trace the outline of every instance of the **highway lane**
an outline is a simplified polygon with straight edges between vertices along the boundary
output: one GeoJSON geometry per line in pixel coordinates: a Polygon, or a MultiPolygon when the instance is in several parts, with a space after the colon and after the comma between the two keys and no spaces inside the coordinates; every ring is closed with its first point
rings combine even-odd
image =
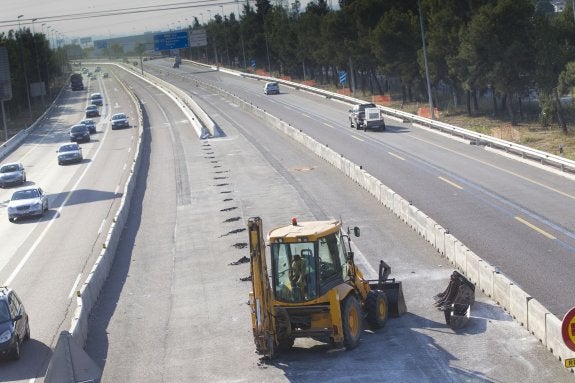
{"type": "Polygon", "coordinates": [[[234,381],[297,382],[349,381],[454,382],[467,381],[490,382],[514,382],[567,381],[573,377],[540,344],[498,307],[478,294],[471,325],[460,333],[454,333],[444,323],[443,313],[432,307],[432,296],[445,288],[452,269],[424,241],[348,179],[304,149],[271,130],[224,99],[198,91],[198,96],[211,99],[210,114],[227,134],[224,138],[199,141],[181,113],[164,95],[147,84],[125,78],[143,101],[146,115],[144,158],[129,217],[110,277],[91,320],[87,351],[104,370],[102,381],[165,381],[224,382],[234,381]],[[297,340],[294,352],[282,356],[272,364],[262,364],[254,350],[247,298],[250,284],[239,280],[249,274],[249,266],[238,261],[247,255],[245,225],[249,216],[262,215],[266,229],[285,223],[293,216],[303,219],[343,218],[346,225],[362,227],[362,237],[354,241],[356,258],[367,274],[373,276],[378,260],[383,258],[391,264],[393,275],[403,281],[409,313],[398,319],[391,320],[384,329],[375,333],[365,331],[360,347],[350,352],[334,352],[328,346],[308,340],[297,340]]]}
{"type": "Polygon", "coordinates": [[[42,380],[60,331],[69,329],[75,306],[75,292],[84,281],[101,249],[120,201],[121,195],[133,156],[137,128],[111,132],[109,128],[109,116],[117,109],[125,110],[136,121],[133,103],[119,82],[113,78],[87,82],[88,90],[73,92],[66,89],[46,122],[35,130],[25,143],[2,162],[20,161],[26,166],[28,185],[38,184],[48,193],[50,210],[41,218],[18,220],[13,224],[8,221],[5,206],[15,188],[0,189],[0,200],[3,201],[0,213],[0,241],[2,248],[0,255],[0,281],[14,288],[22,299],[29,314],[32,340],[22,346],[22,360],[0,362],[0,381],[42,380]],[[102,116],[97,119],[97,133],[93,134],[90,142],[82,144],[84,159],[81,163],[61,166],[57,165],[56,150],[61,143],[69,141],[68,134],[69,127],[83,118],[88,97],[91,92],[102,92],[105,102],[101,109],[102,116]]]}
{"type": "MultiPolygon", "coordinates": [[[[388,131],[383,133],[355,131],[348,127],[347,105],[286,87],[279,96],[264,96],[262,90],[263,83],[200,68],[184,65],[177,70],[169,68],[167,62],[153,61],[147,64],[151,71],[158,71],[169,80],[178,79],[177,83],[193,95],[199,92],[192,82],[184,79],[198,79],[224,88],[266,110],[354,161],[430,216],[453,234],[479,256],[497,267],[560,318],[572,305],[572,301],[564,297],[575,294],[575,285],[570,271],[575,265],[575,224],[571,215],[564,213],[575,209],[575,188],[572,177],[559,175],[460,141],[447,138],[439,134],[387,119],[388,131]]],[[[199,102],[208,109],[217,95],[210,94],[199,97],[199,102]]]]}

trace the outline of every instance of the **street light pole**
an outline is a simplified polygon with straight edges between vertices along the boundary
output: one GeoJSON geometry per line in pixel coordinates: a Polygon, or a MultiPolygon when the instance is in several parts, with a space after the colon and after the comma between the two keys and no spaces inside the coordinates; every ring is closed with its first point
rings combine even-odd
{"type": "Polygon", "coordinates": [[[226,52],[227,62],[228,67],[230,67],[230,63],[229,52],[227,42],[227,31],[225,23],[224,13],[223,9],[223,5],[218,6],[221,8],[222,14],[222,20],[224,31],[224,40],[226,52]]]}
{"type": "Polygon", "coordinates": [[[32,117],[32,112],[29,89],[28,80],[25,62],[23,54],[23,45],[22,32],[21,28],[20,19],[25,15],[19,15],[18,18],[19,36],[21,40],[19,43],[21,60],[24,77],[26,90],[27,99],[29,112],[29,116],[32,117]]]}
{"type": "Polygon", "coordinates": [[[420,20],[420,26],[422,38],[423,50],[427,84],[427,88],[429,103],[430,113],[430,117],[433,121],[434,117],[433,97],[432,96],[428,64],[427,55],[424,29],[423,14],[421,8],[420,1],[418,0],[418,4],[420,20]]]}
{"type": "Polygon", "coordinates": [[[244,72],[247,71],[246,62],[245,52],[244,41],[243,37],[242,24],[240,19],[240,15],[239,0],[236,0],[238,13],[238,21],[240,29],[240,37],[242,49],[243,59],[243,64],[244,72]]]}

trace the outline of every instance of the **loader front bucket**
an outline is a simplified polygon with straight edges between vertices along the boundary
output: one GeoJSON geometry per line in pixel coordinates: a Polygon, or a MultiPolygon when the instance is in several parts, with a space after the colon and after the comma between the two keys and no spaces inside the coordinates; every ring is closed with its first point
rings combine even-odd
{"type": "Polygon", "coordinates": [[[398,317],[403,314],[407,311],[406,305],[402,289],[402,282],[396,282],[395,279],[388,279],[381,285],[381,289],[385,292],[388,302],[389,309],[388,310],[390,317],[398,317]]]}

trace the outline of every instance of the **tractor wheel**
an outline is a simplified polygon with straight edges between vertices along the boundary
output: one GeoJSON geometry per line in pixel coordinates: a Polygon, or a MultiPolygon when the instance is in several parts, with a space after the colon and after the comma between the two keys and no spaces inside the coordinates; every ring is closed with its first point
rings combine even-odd
{"type": "Polygon", "coordinates": [[[278,307],[276,310],[276,332],[278,340],[278,351],[283,352],[287,352],[292,348],[294,343],[294,339],[291,335],[291,325],[289,316],[286,310],[283,308],[278,307]]]}
{"type": "Polygon", "coordinates": [[[361,307],[357,299],[354,295],[349,295],[342,303],[341,311],[343,332],[344,336],[344,346],[349,350],[354,348],[358,345],[362,329],[363,319],[361,307]]]}
{"type": "Polygon", "coordinates": [[[375,290],[368,293],[365,303],[365,307],[367,314],[367,320],[369,324],[372,328],[382,328],[385,324],[389,315],[389,307],[387,297],[383,291],[375,290]]]}

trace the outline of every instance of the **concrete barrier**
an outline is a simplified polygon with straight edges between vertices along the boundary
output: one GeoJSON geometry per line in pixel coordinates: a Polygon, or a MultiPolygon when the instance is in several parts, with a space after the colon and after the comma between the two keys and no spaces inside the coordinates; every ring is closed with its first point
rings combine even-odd
{"type": "Polygon", "coordinates": [[[455,256],[455,247],[456,243],[458,243],[457,239],[452,235],[447,233],[444,237],[445,245],[445,256],[450,263],[454,265],[456,261],[455,256]]]}
{"type": "Polygon", "coordinates": [[[488,297],[492,298],[494,294],[494,280],[495,268],[491,265],[485,261],[482,261],[479,265],[479,289],[488,297]]]}
{"type": "Polygon", "coordinates": [[[510,287],[513,283],[504,275],[500,273],[496,272],[493,275],[493,298],[495,302],[509,312],[510,308],[509,300],[510,296],[510,287]]]}
{"type": "Polygon", "coordinates": [[[458,241],[455,244],[455,264],[456,268],[460,270],[465,276],[467,272],[467,254],[469,250],[465,245],[458,241]]]}
{"type": "Polygon", "coordinates": [[[473,252],[467,248],[466,255],[466,275],[469,280],[477,286],[478,286],[480,281],[479,276],[480,264],[483,262],[482,259],[473,252]]]}
{"type": "Polygon", "coordinates": [[[535,299],[530,299],[527,305],[528,316],[527,314],[527,327],[528,331],[532,334],[541,342],[545,345],[547,340],[546,333],[546,324],[547,316],[550,315],[549,311],[539,302],[535,299]]]}
{"type": "Polygon", "coordinates": [[[533,298],[525,292],[517,285],[514,284],[510,286],[510,298],[509,311],[514,319],[522,326],[527,328],[528,316],[528,302],[533,298]]]}

